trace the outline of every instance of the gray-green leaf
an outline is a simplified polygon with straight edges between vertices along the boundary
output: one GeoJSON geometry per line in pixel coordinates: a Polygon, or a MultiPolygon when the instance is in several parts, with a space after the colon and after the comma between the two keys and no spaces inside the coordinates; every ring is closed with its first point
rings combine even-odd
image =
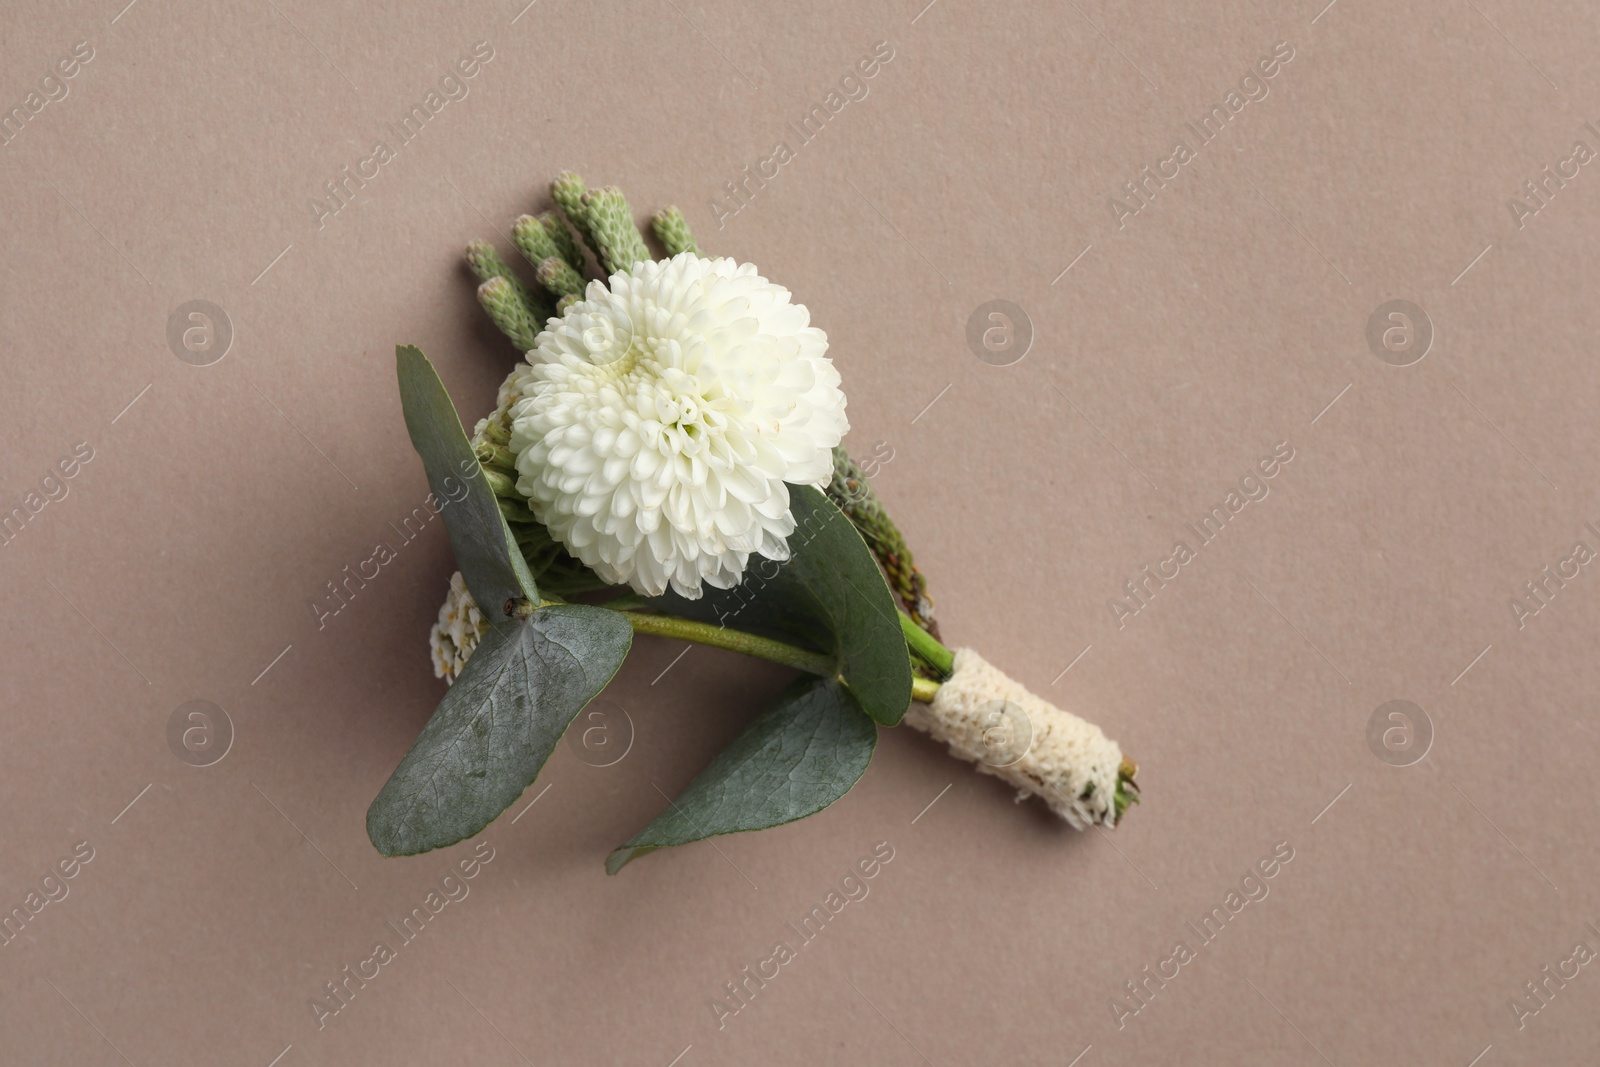
{"type": "Polygon", "coordinates": [[[479,832],[516,800],[537,775],[572,719],[611,679],[629,651],[633,631],[624,617],[611,609],[582,605],[553,605],[538,609],[529,619],[497,622],[482,640],[418,738],[369,808],[367,826],[370,839],[384,856],[410,855],[456,843],[479,832]]]}
{"type": "Polygon", "coordinates": [[[840,674],[868,715],[885,726],[898,724],[910,702],[912,680],[908,651],[893,598],[872,553],[847,517],[816,487],[790,485],[790,506],[797,528],[787,541],[792,558],[782,563],[752,555],[740,586],[724,591],[707,588],[700,600],[690,601],[671,593],[654,601],[661,611],[787,641],[838,657],[840,674]]]}
{"type": "Polygon", "coordinates": [[[805,679],[791,686],[699,774],[673,803],[647,827],[609,855],[606,870],[613,875],[633,859],[661,847],[679,845],[722,834],[768,828],[815,814],[844,795],[865,772],[876,744],[877,728],[848,689],[831,679],[805,679]]]}
{"type": "Polygon", "coordinates": [[[500,618],[507,600],[522,598],[538,603],[537,585],[504,519],[451,399],[428,358],[417,348],[408,345],[396,347],[397,374],[405,419],[413,445],[423,461],[430,487],[443,516],[458,566],[476,603],[488,618],[500,618]]]}

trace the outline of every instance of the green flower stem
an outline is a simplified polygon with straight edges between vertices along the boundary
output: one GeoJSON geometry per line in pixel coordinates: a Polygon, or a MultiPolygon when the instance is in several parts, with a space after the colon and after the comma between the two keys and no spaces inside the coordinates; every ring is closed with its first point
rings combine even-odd
{"type": "MultiPolygon", "coordinates": [[[[829,656],[749,633],[687,619],[624,610],[620,612],[637,632],[678,639],[734,651],[826,677],[832,677],[837,673],[835,661],[829,656]]],[[[931,679],[913,678],[912,699],[924,703],[931,702],[940,685],[931,679]]]]}
{"type": "Polygon", "coordinates": [[[625,611],[621,612],[636,632],[678,639],[739,652],[826,677],[833,677],[837,672],[837,665],[832,657],[760,636],[682,618],[625,611]]]}
{"type": "Polygon", "coordinates": [[[953,670],[953,653],[902,610],[898,612],[903,633],[912,652],[919,656],[942,675],[948,676],[953,670]]]}

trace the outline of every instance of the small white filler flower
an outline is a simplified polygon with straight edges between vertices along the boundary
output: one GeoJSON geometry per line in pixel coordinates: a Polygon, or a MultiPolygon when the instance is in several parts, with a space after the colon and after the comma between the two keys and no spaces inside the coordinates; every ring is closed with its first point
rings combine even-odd
{"type": "Polygon", "coordinates": [[[703,583],[723,590],[737,585],[753,552],[780,561],[788,558],[786,539],[794,528],[786,483],[826,485],[832,477],[832,449],[849,429],[839,374],[828,357],[826,333],[809,324],[809,311],[750,265],[684,253],[663,261],[648,261],[589,284],[583,298],[550,322],[504,386],[519,492],[555,540],[607,582],[628,584],[642,595],[661,595],[669,587],[687,598],[699,598],[703,583]]]}
{"type": "Polygon", "coordinates": [[[457,571],[451,577],[449,591],[429,636],[435,675],[451,684],[464,667],[471,654],[490,625],[479,610],[468,589],[461,573],[457,571]]]}

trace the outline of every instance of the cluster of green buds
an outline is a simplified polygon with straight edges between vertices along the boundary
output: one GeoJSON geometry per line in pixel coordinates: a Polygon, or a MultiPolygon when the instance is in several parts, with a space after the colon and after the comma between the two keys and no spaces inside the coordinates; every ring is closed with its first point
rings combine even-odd
{"type": "MultiPolygon", "coordinates": [[[[612,187],[589,190],[581,177],[568,171],[551,183],[551,195],[558,209],[535,216],[523,214],[512,223],[511,240],[533,270],[537,285],[527,285],[486,240],[473,241],[466,249],[466,263],[479,280],[478,300],[495,325],[523,352],[531,349],[545,322],[579,300],[590,278],[607,276],[654,257],[634,222],[627,200],[619,189],[612,187]],[[585,246],[600,270],[590,272],[585,246]]],[[[655,215],[652,228],[667,256],[699,251],[680,210],[671,206],[655,215]]]]}

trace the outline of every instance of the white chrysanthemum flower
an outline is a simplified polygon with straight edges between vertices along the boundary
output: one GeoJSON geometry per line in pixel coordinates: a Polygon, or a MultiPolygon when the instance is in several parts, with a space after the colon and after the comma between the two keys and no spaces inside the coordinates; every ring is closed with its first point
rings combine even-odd
{"type": "Polygon", "coordinates": [[[753,265],[684,254],[590,283],[584,297],[538,335],[535,348],[507,380],[506,389],[521,393],[510,406],[510,450],[516,455],[517,488],[555,540],[607,582],[628,583],[641,594],[660,595],[670,586],[684,597],[699,598],[703,583],[727,589],[739,583],[751,553],[787,560],[786,538],[794,529],[786,483],[826,485],[832,474],[832,450],[849,430],[839,376],[827,354],[827,339],[787,290],[760,276],[753,265]]]}
{"type": "Polygon", "coordinates": [[[444,678],[452,685],[484,634],[490,629],[489,623],[479,610],[459,570],[451,576],[449,594],[440,609],[437,621],[430,631],[430,644],[436,677],[444,678]]]}

